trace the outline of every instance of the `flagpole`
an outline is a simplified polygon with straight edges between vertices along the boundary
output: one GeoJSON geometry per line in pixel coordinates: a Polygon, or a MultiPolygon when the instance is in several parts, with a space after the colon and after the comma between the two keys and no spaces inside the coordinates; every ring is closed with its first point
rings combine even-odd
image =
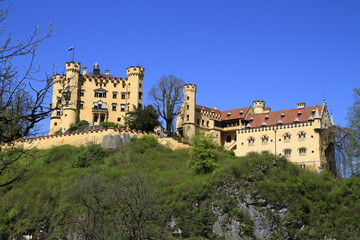
{"type": "Polygon", "coordinates": [[[75,50],[75,45],[73,45],[74,47],[73,49],[72,60],[74,63],[74,56],[75,50]]]}

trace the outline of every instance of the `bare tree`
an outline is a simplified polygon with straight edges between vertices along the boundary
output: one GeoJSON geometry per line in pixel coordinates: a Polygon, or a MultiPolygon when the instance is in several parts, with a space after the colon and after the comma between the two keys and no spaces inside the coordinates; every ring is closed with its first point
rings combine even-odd
{"type": "Polygon", "coordinates": [[[178,108],[182,102],[183,94],[182,88],[183,89],[184,82],[183,80],[172,75],[164,76],[160,78],[156,85],[152,87],[149,93],[149,97],[153,100],[153,103],[159,114],[164,120],[166,124],[166,132],[169,136],[173,129],[173,124],[178,108]]]}
{"type": "MultiPolygon", "coordinates": [[[[37,79],[33,76],[40,70],[33,63],[39,44],[52,35],[51,24],[46,34],[41,36],[37,26],[27,39],[23,40],[14,41],[11,33],[3,38],[5,40],[0,43],[0,144],[11,143],[15,140],[24,137],[34,134],[34,129],[36,124],[50,115],[51,111],[50,107],[45,105],[45,101],[50,88],[52,84],[52,80],[49,76],[42,80],[37,79]],[[21,73],[18,67],[14,65],[14,60],[25,56],[29,59],[29,64],[21,73]],[[40,90],[34,86],[35,81],[41,84],[40,90]]],[[[18,161],[20,155],[11,153],[16,152],[24,152],[13,147],[1,148],[0,157],[0,187],[5,186],[22,177],[23,170],[13,176],[10,167],[11,165],[18,161]],[[6,173],[9,173],[7,177],[3,178],[6,173]]],[[[8,9],[0,10],[0,35],[5,35],[5,21],[8,15],[8,9]]]]}

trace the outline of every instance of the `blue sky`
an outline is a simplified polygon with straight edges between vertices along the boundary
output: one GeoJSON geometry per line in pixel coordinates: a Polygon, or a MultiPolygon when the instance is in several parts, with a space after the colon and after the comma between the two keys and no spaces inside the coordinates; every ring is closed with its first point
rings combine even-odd
{"type": "MultiPolygon", "coordinates": [[[[299,1],[263,0],[250,1],[236,0],[213,1],[209,0],[146,0],[128,1],[36,0],[30,1],[6,0],[0,4],[11,7],[6,29],[12,32],[14,38],[21,39],[30,34],[35,25],[39,25],[41,31],[45,34],[49,21],[53,23],[54,35],[40,46],[36,62],[41,64],[42,71],[49,71],[54,63],[56,72],[62,73],[66,61],[71,60],[71,54],[65,51],[75,43],[75,60],[90,68],[95,62],[99,63],[102,71],[109,69],[111,75],[125,77],[126,66],[140,65],[146,68],[145,77],[145,104],[151,103],[146,97],[149,89],[163,75],[173,74],[188,83],[198,84],[197,104],[212,107],[217,106],[222,110],[249,106],[253,100],[265,100],[272,110],[295,108],[297,102],[306,102],[307,106],[321,104],[325,98],[337,124],[347,126],[346,116],[348,108],[353,102],[352,89],[359,87],[360,69],[360,1],[354,0],[333,1],[329,0],[303,0],[299,1]]],[[[44,128],[48,128],[48,122],[44,122],[44,128]]],[[[20,66],[26,61],[19,61],[20,66]]]]}

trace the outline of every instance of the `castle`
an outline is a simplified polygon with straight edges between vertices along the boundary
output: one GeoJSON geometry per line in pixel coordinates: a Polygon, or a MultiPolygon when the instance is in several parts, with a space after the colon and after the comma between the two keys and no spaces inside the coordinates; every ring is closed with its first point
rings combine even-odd
{"type": "Polygon", "coordinates": [[[249,153],[254,152],[265,154],[283,155],[292,162],[298,164],[303,168],[309,169],[315,171],[321,171],[327,168],[327,161],[329,149],[326,148],[330,145],[322,137],[324,130],[334,125],[332,117],[329,115],[325,100],[321,106],[313,106],[307,107],[305,103],[298,103],[296,108],[277,111],[271,111],[271,108],[266,107],[266,102],[261,100],[253,101],[252,106],[224,111],[220,111],[217,107],[212,108],[201,106],[196,104],[196,98],[197,86],[194,84],[187,84],[183,86],[184,98],[176,123],[178,135],[185,140],[188,140],[195,135],[196,131],[200,129],[213,136],[216,142],[228,150],[233,150],[236,156],[243,156],[249,153]]]}
{"type": "Polygon", "coordinates": [[[67,62],[64,75],[57,74],[53,78],[52,108],[55,109],[51,114],[50,125],[50,134],[54,134],[56,131],[69,129],[71,124],[76,123],[80,120],[85,120],[94,125],[98,125],[102,122],[113,122],[123,126],[125,116],[128,111],[132,111],[136,107],[142,106],[144,68],[139,66],[135,67],[128,67],[126,71],[126,78],[117,77],[111,76],[109,70],[105,70],[105,74],[101,74],[99,65],[96,63],[93,67],[93,71],[88,73],[86,67],[81,68],[81,64],[74,62],[67,62]]]}

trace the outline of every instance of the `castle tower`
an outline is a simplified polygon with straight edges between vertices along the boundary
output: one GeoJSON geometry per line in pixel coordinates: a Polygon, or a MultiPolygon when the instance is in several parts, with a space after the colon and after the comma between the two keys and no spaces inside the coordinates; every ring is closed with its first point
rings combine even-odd
{"type": "Polygon", "coordinates": [[[194,136],[195,136],[195,121],[196,123],[195,114],[196,94],[197,86],[194,84],[185,84],[183,88],[184,96],[183,107],[182,105],[183,114],[182,119],[183,117],[183,136],[188,139],[194,136]]]}
{"type": "Polygon", "coordinates": [[[266,102],[261,100],[256,100],[254,101],[253,102],[253,109],[255,114],[263,113],[264,111],[265,106],[266,102]]]}
{"type": "Polygon", "coordinates": [[[62,81],[63,89],[62,88],[63,105],[64,105],[62,114],[61,119],[61,129],[68,129],[72,123],[75,123],[79,121],[79,115],[77,106],[78,102],[78,98],[79,86],[80,85],[79,80],[81,65],[80,63],[70,62],[66,62],[66,73],[65,77],[62,81]]]}
{"type": "Polygon", "coordinates": [[[143,80],[145,68],[138,66],[135,67],[133,66],[127,68],[127,78],[126,89],[128,101],[127,105],[127,111],[131,111],[134,110],[134,107],[141,107],[142,105],[143,93],[143,80]],[[131,90],[131,95],[130,92],[130,88],[131,90]]]}

